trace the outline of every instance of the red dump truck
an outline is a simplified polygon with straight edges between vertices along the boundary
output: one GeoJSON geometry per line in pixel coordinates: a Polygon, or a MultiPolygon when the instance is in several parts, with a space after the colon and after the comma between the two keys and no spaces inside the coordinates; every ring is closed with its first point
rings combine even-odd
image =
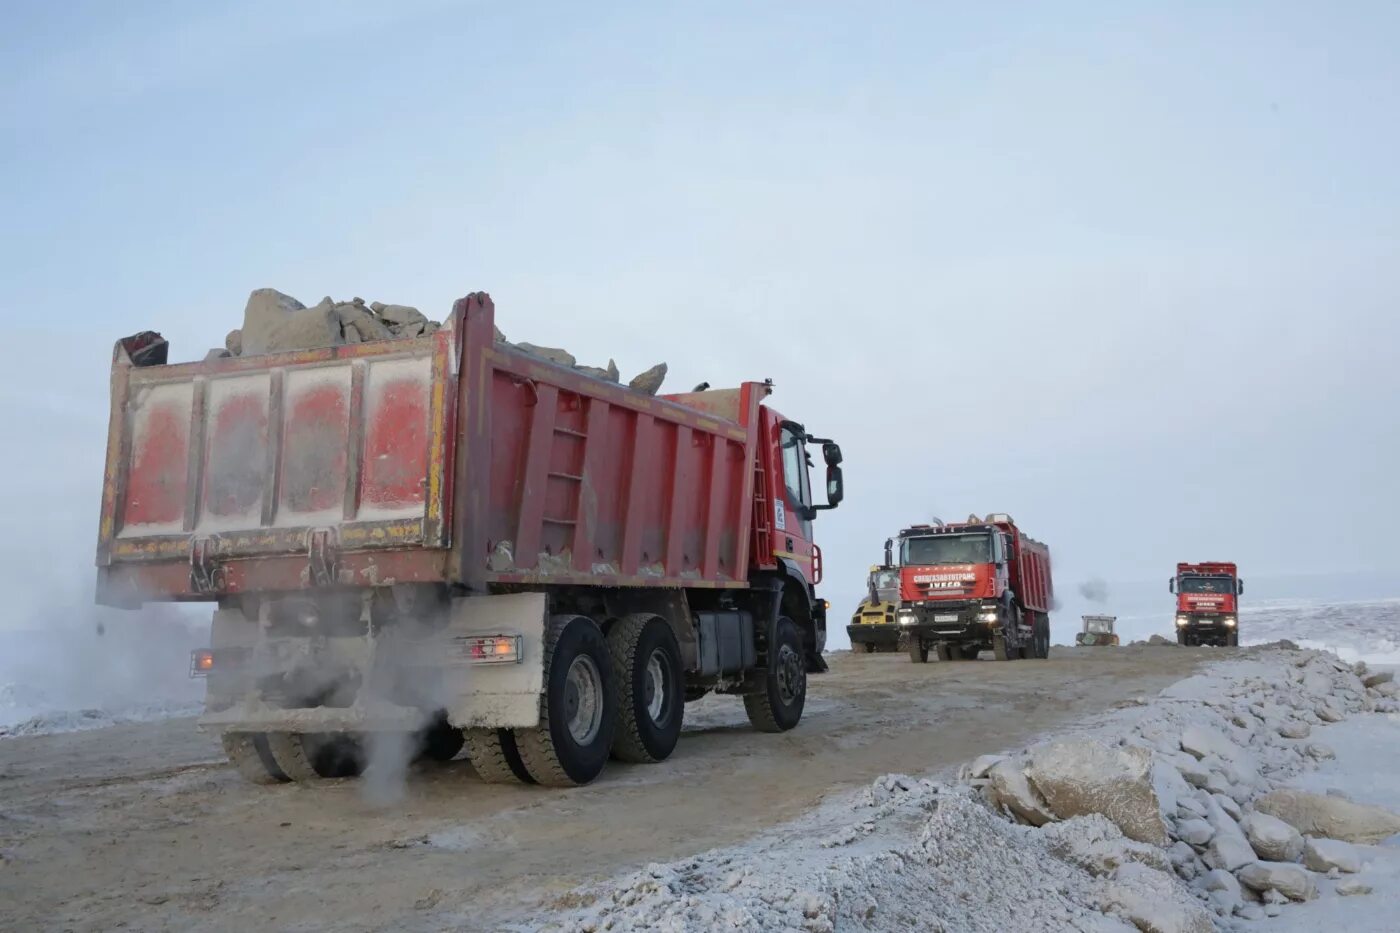
{"type": "Polygon", "coordinates": [[[1048,657],[1050,643],[1049,614],[1053,597],[1049,548],[1025,535],[1008,515],[997,513],[980,520],[975,514],[965,522],[914,525],[898,533],[898,555],[893,554],[895,540],[886,541],[886,565],[897,559],[900,570],[900,607],[895,618],[907,636],[911,660],[923,664],[933,650],[939,660],[975,659],[981,650],[991,650],[997,660],[1048,657]]]}
{"type": "Polygon", "coordinates": [[[1177,598],[1175,625],[1179,644],[1189,646],[1206,645],[1224,647],[1238,646],[1238,597],[1243,591],[1243,582],[1238,576],[1236,564],[1229,562],[1205,562],[1192,564],[1183,562],[1177,565],[1176,573],[1169,581],[1169,589],[1177,598]]]}
{"type": "Polygon", "coordinates": [[[609,758],[656,762],[671,754],[680,732],[684,703],[711,691],[741,695],[752,723],[763,732],[791,729],[803,713],[808,673],[825,671],[826,604],[814,594],[823,572],[812,521],[843,498],[840,448],[767,406],[770,382],[656,398],[543,360],[493,338],[494,307],[486,294],[459,300],[441,331],[417,338],[167,365],[165,343],[150,331],[115,346],[108,448],[97,560],[99,603],[127,608],[158,600],[216,601],[210,650],[195,653],[191,671],[207,676],[206,730],[215,731],[242,774],[263,783],[358,773],[369,735],[414,736],[421,754],[450,759],[463,747],[483,779],[573,786],[594,780],[609,758]],[[815,503],[809,471],[811,446],[825,457],[825,502],[815,503]]]}

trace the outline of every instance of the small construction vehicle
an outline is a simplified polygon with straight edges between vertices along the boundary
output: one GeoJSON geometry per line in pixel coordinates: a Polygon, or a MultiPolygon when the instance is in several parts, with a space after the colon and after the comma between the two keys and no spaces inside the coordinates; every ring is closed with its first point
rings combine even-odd
{"type": "Polygon", "coordinates": [[[867,653],[899,651],[901,647],[901,630],[896,617],[899,604],[899,571],[895,566],[877,565],[870,568],[867,584],[868,593],[855,612],[847,629],[853,651],[867,653]]]}
{"type": "Polygon", "coordinates": [[[1083,630],[1076,635],[1076,646],[1118,646],[1120,642],[1119,637],[1114,630],[1116,616],[1106,615],[1084,615],[1082,618],[1083,630]]]}

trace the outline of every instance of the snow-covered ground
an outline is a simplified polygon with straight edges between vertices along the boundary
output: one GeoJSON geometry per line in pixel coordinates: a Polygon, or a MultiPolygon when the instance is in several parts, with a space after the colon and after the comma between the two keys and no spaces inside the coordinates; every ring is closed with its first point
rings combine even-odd
{"type": "MultiPolygon", "coordinates": [[[[1297,831],[1270,819],[1269,793],[1292,788],[1389,807],[1400,830],[1400,706],[1393,683],[1367,688],[1350,666],[1324,653],[1268,650],[1223,658],[1208,670],[1140,702],[1009,756],[989,756],[967,766],[962,775],[884,776],[862,793],[831,798],[818,813],[744,844],[645,870],[561,897],[561,910],[531,923],[568,931],[834,929],[978,931],[1145,930],[1167,933],[1244,929],[1315,930],[1342,924],[1351,931],[1393,930],[1400,899],[1400,835],[1376,845],[1335,845],[1345,856],[1360,858],[1360,873],[1313,871],[1299,864],[1305,841],[1297,831]],[[1288,852],[1272,852],[1270,832],[1282,833],[1288,852]]],[[[1383,634],[1393,623],[1393,608],[1361,611],[1347,631],[1383,634]]],[[[1277,607],[1278,616],[1310,624],[1317,618],[1312,607],[1277,607]]]]}
{"type": "Polygon", "coordinates": [[[199,616],[171,606],[153,606],[136,612],[119,612],[79,604],[55,610],[45,625],[0,631],[0,737],[99,728],[118,723],[198,713],[203,699],[203,681],[189,678],[190,651],[208,645],[208,625],[199,623],[199,616]]]}
{"type": "Polygon", "coordinates": [[[1371,665],[1400,665],[1400,598],[1374,601],[1322,604],[1301,600],[1281,601],[1254,606],[1245,603],[1241,613],[1242,640],[1244,644],[1255,644],[1287,639],[1303,647],[1330,651],[1347,661],[1364,661],[1371,665]]]}

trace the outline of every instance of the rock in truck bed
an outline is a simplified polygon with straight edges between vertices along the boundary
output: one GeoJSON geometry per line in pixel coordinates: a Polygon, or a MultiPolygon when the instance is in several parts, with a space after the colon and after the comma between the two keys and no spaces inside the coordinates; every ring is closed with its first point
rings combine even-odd
{"type": "MultiPolygon", "coordinates": [[[[432,334],[441,326],[410,305],[368,302],[358,296],[346,301],[337,301],[328,296],[311,308],[291,296],[272,288],[259,288],[251,292],[245,309],[243,326],[228,333],[224,347],[211,350],[206,358],[254,355],[383,340],[412,338],[432,334]]],[[[523,342],[510,344],[519,350],[607,381],[620,382],[620,372],[614,360],[609,359],[606,368],[579,364],[573,354],[562,349],[523,342]]],[[[653,395],[658,392],[667,372],[666,362],[648,368],[628,382],[630,388],[653,395]]],[[[498,328],[496,340],[509,343],[498,328]]]]}

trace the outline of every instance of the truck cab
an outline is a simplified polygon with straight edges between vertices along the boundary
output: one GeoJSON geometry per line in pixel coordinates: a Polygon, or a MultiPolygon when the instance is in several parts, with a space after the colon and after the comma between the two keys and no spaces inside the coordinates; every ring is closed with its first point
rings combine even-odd
{"type": "Polygon", "coordinates": [[[981,650],[990,650],[998,660],[1047,657],[1049,649],[1049,608],[1053,597],[1048,548],[1021,532],[1009,515],[994,513],[982,518],[972,515],[964,522],[915,525],[900,531],[896,555],[893,540],[887,543],[887,562],[900,567],[900,607],[896,618],[907,637],[911,660],[924,662],[932,650],[940,660],[974,659],[981,650]]]}
{"type": "Polygon", "coordinates": [[[1176,573],[1169,581],[1169,591],[1176,596],[1175,626],[1178,643],[1184,646],[1208,646],[1233,647],[1238,645],[1238,597],[1243,591],[1243,580],[1239,579],[1236,564],[1228,562],[1183,563],[1177,565],[1176,573]]]}
{"type": "Polygon", "coordinates": [[[900,648],[902,631],[896,617],[899,606],[900,578],[899,568],[888,565],[874,565],[870,569],[867,581],[867,595],[854,612],[847,630],[853,650],[867,653],[896,651],[900,648]]]}

